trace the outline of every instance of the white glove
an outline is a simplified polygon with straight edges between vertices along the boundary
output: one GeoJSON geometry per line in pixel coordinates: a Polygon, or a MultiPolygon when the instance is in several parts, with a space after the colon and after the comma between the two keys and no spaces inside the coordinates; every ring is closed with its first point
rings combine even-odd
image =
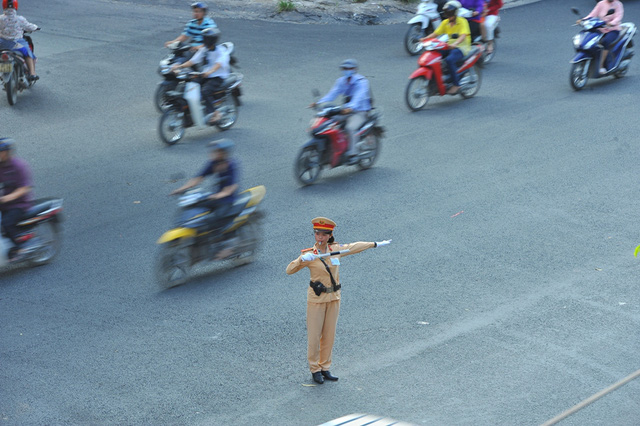
{"type": "Polygon", "coordinates": [[[316,257],[316,255],[312,253],[306,253],[302,255],[301,258],[302,261],[311,261],[315,259],[316,257]]]}
{"type": "Polygon", "coordinates": [[[376,247],[378,247],[385,246],[390,244],[392,240],[391,239],[389,240],[385,240],[380,242],[376,242],[376,247]]]}

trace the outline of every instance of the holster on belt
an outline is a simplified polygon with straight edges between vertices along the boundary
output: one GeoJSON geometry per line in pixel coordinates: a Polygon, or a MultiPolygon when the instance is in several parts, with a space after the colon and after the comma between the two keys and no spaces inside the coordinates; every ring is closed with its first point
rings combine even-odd
{"type": "Polygon", "coordinates": [[[322,282],[318,281],[310,281],[310,286],[313,290],[316,295],[316,296],[320,296],[321,293],[331,293],[341,289],[341,285],[339,284],[336,286],[331,288],[327,288],[322,282]]]}

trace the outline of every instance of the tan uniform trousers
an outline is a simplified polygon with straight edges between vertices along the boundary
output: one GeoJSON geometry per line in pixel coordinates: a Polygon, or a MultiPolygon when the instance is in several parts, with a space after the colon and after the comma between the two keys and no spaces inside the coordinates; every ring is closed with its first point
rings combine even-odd
{"type": "Polygon", "coordinates": [[[328,371],[331,365],[332,354],[332,350],[335,339],[335,335],[340,306],[340,299],[325,303],[307,303],[307,321],[308,343],[308,360],[311,373],[321,371],[328,371]]]}

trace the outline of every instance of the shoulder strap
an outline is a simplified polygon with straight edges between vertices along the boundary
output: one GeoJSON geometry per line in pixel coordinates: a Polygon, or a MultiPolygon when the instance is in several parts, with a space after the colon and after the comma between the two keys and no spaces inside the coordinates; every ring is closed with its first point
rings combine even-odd
{"type": "Polygon", "coordinates": [[[323,258],[319,258],[325,267],[330,277],[332,285],[332,288],[334,292],[337,290],[337,285],[331,272],[330,269],[326,263],[323,258]]]}

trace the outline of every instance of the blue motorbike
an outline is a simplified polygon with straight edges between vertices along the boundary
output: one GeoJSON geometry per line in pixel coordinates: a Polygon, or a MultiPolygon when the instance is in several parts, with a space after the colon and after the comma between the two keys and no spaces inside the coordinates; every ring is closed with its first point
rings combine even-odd
{"type": "MultiPolygon", "coordinates": [[[[606,27],[606,22],[598,18],[588,18],[580,21],[578,25],[582,27],[581,31],[573,37],[573,42],[576,54],[571,63],[570,82],[573,89],[579,91],[586,85],[589,78],[600,78],[612,75],[616,78],[621,78],[627,73],[634,51],[632,38],[636,32],[636,26],[632,23],[622,23],[619,35],[612,45],[604,63],[607,73],[599,74],[599,61],[604,47],[600,42],[604,34],[599,29],[606,27]]],[[[578,9],[572,8],[572,12],[580,16],[578,9]]],[[[608,14],[614,13],[612,8],[608,14]]]]}

